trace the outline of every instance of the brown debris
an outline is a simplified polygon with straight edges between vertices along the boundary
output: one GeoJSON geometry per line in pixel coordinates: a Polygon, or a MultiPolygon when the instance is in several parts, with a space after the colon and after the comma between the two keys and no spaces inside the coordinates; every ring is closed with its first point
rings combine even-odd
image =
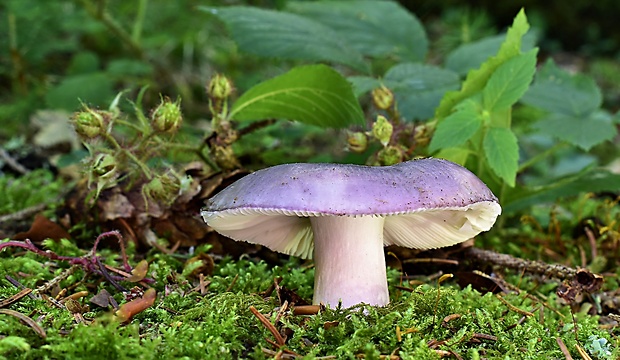
{"type": "Polygon", "coordinates": [[[591,293],[599,291],[603,284],[603,277],[597,274],[593,274],[589,271],[585,269],[579,269],[573,278],[568,281],[561,284],[556,291],[557,295],[561,298],[570,303],[574,302],[576,297],[582,293],[591,293]]]}
{"type": "Polygon", "coordinates": [[[56,223],[50,220],[42,214],[37,214],[29,230],[28,231],[15,234],[11,239],[18,240],[30,239],[33,243],[40,243],[44,240],[48,239],[52,239],[57,241],[61,239],[70,239],[71,237],[69,233],[62,227],[56,223]]]}
{"type": "Polygon", "coordinates": [[[154,288],[150,288],[144,292],[143,296],[130,301],[124,304],[117,310],[115,314],[120,321],[124,323],[128,322],[137,314],[143,311],[153,305],[156,298],[156,292],[154,288]]]}

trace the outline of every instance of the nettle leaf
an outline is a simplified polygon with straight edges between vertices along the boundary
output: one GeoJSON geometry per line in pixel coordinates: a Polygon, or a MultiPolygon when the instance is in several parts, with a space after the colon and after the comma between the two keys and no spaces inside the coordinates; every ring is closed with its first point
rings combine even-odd
{"type": "Polygon", "coordinates": [[[586,116],[600,107],[602,103],[602,95],[600,90],[592,78],[582,74],[578,74],[572,75],[556,66],[553,60],[548,60],[536,76],[534,84],[530,88],[525,94],[521,101],[525,104],[543,109],[548,111],[577,117],[586,116]]]}
{"type": "Polygon", "coordinates": [[[549,135],[577,146],[587,151],[594,146],[606,141],[613,139],[617,134],[617,129],[613,122],[612,116],[604,111],[597,111],[590,114],[586,117],[580,117],[561,114],[557,113],[551,114],[534,125],[540,132],[549,135]]]}
{"type": "Polygon", "coordinates": [[[433,152],[437,150],[455,147],[462,145],[474,135],[480,128],[483,122],[481,111],[479,104],[472,100],[468,100],[457,106],[457,110],[438,124],[433,136],[428,151],[433,152]]]}
{"type": "MultiPolygon", "coordinates": [[[[447,55],[445,63],[445,68],[449,69],[461,75],[466,75],[470,70],[480,67],[483,62],[493,55],[497,54],[502,44],[506,38],[506,34],[502,34],[489,37],[473,42],[461,45],[447,55]]],[[[529,32],[522,37],[521,50],[525,52],[534,48],[537,40],[536,33],[529,32]]]]}
{"type": "Polygon", "coordinates": [[[266,57],[276,57],[284,59],[319,61],[328,61],[343,64],[364,72],[368,72],[368,66],[364,61],[361,54],[356,50],[347,45],[347,40],[342,38],[339,34],[330,28],[318,22],[295,14],[242,6],[233,6],[222,8],[200,7],[200,9],[211,13],[224,21],[230,30],[232,37],[243,51],[266,57]]]}
{"type": "Polygon", "coordinates": [[[483,148],[486,159],[493,172],[505,181],[509,186],[514,187],[518,166],[519,152],[517,139],[513,132],[507,128],[489,128],[486,133],[483,140],[483,148]]]}
{"type": "Polygon", "coordinates": [[[448,92],[443,98],[436,111],[436,116],[441,119],[449,115],[455,105],[483,89],[493,72],[503,63],[509,59],[520,54],[521,50],[521,40],[528,30],[529,26],[527,19],[522,9],[515,18],[512,25],[508,30],[505,39],[496,55],[490,58],[481,65],[479,69],[471,70],[468,74],[459,91],[448,92]]]}
{"type": "Polygon", "coordinates": [[[525,53],[518,55],[508,60],[499,66],[489,79],[482,93],[484,108],[490,112],[500,109],[512,106],[526,91],[533,78],[536,67],[536,61],[537,49],[533,49],[525,53]]]}
{"type": "Polygon", "coordinates": [[[323,2],[291,2],[287,3],[287,9],[310,18],[330,27],[346,40],[346,43],[364,55],[375,57],[381,57],[389,55],[397,55],[401,60],[416,61],[422,61],[426,56],[428,49],[428,40],[424,29],[419,20],[411,13],[402,7],[397,2],[387,1],[325,1],[323,2]]]}
{"type": "Polygon", "coordinates": [[[386,86],[393,90],[397,103],[399,112],[407,119],[428,119],[433,117],[435,110],[445,93],[458,88],[460,82],[457,74],[451,71],[434,66],[417,63],[402,63],[393,67],[387,71],[383,79],[386,86]]]}
{"type": "Polygon", "coordinates": [[[354,94],[350,83],[336,71],[326,65],[309,65],[295,68],[284,74],[261,83],[246,91],[234,104],[229,115],[231,119],[242,121],[274,118],[278,119],[283,118],[323,127],[331,127],[340,128],[355,124],[363,125],[365,122],[362,110],[354,94]]]}

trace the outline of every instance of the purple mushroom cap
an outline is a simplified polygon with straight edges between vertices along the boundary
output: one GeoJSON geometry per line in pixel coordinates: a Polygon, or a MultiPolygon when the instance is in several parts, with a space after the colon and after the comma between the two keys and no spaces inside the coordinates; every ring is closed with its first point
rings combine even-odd
{"type": "MultiPolygon", "coordinates": [[[[342,164],[285,164],[257,171],[240,179],[208,200],[201,214],[207,224],[220,233],[234,239],[264,245],[276,251],[307,258],[315,257],[315,262],[319,261],[318,252],[339,252],[354,245],[339,245],[334,249],[315,249],[316,235],[320,232],[321,242],[329,243],[342,241],[329,234],[349,228],[349,232],[366,231],[350,236],[342,232],[336,237],[363,244],[366,233],[371,233],[380,246],[395,244],[412,248],[428,249],[452,245],[466,240],[491,228],[501,211],[497,199],[484,183],[464,167],[442,159],[428,158],[410,161],[391,166],[378,167],[342,164]],[[332,230],[324,230],[321,223],[330,224],[332,230]]],[[[387,303],[383,294],[380,300],[367,300],[362,293],[360,301],[381,304],[387,303]]],[[[359,299],[349,301],[354,305],[359,299]]]]}

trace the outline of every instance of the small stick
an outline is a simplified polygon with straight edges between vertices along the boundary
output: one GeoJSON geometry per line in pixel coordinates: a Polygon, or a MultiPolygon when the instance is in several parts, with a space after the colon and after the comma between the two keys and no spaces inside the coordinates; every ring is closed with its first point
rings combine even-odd
{"type": "Polygon", "coordinates": [[[0,308],[5,307],[19,300],[32,292],[32,289],[28,288],[23,288],[22,290],[8,298],[4,299],[5,300],[0,300],[0,308]]]}
{"type": "Polygon", "coordinates": [[[8,153],[5,149],[1,148],[0,149],[0,158],[12,169],[22,175],[24,175],[30,173],[30,170],[26,168],[26,167],[22,165],[8,153]]]}
{"type": "Polygon", "coordinates": [[[560,337],[556,337],[556,341],[558,344],[562,353],[564,354],[566,360],[573,360],[573,359],[568,349],[561,338],[560,337]]]}
{"type": "Polygon", "coordinates": [[[253,306],[250,306],[250,310],[259,320],[272,334],[276,340],[276,343],[280,346],[284,346],[285,344],[285,340],[279,332],[271,322],[253,306]]]}
{"type": "Polygon", "coordinates": [[[225,291],[226,292],[230,292],[235,284],[239,277],[239,273],[238,275],[237,273],[233,279],[230,284],[225,291]]]}
{"type": "Polygon", "coordinates": [[[577,269],[558,264],[549,264],[539,261],[533,261],[521,259],[506,254],[502,254],[487,250],[472,247],[465,250],[464,253],[465,257],[470,257],[480,261],[506,267],[525,271],[525,272],[537,274],[555,278],[562,280],[574,277],[577,273],[577,269]]]}
{"type": "Polygon", "coordinates": [[[519,314],[526,316],[533,316],[534,314],[525,310],[520,309],[515,306],[511,304],[506,300],[499,294],[495,294],[496,298],[499,300],[511,310],[519,314]]]}
{"type": "Polygon", "coordinates": [[[280,320],[281,318],[288,309],[288,300],[285,300],[277,314],[275,319],[274,322],[275,323],[277,324],[280,320]]]}
{"type": "Polygon", "coordinates": [[[35,214],[40,212],[47,208],[48,204],[44,203],[40,203],[42,204],[35,205],[13,213],[0,216],[0,223],[17,221],[25,219],[30,217],[35,214]]]}

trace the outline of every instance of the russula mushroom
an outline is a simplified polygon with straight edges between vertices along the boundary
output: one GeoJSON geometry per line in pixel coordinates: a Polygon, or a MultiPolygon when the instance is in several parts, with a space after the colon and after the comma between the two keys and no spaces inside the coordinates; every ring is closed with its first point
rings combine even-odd
{"type": "Polygon", "coordinates": [[[442,159],[428,158],[410,161],[391,166],[378,167],[342,164],[286,164],[260,170],[241,178],[208,200],[202,214],[206,223],[218,232],[233,239],[264,245],[276,251],[304,258],[313,258],[315,263],[314,303],[336,307],[340,301],[345,308],[361,303],[382,306],[389,302],[383,246],[394,244],[410,248],[427,249],[449,246],[464,241],[490,229],[501,212],[497,199],[484,183],[464,167],[442,159]]]}

